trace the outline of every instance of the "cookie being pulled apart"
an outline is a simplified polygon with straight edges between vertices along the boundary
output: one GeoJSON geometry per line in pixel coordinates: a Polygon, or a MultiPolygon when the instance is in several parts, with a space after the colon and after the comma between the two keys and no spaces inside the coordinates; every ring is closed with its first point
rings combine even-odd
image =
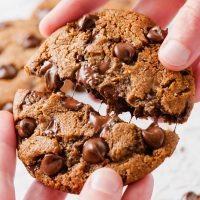
{"type": "Polygon", "coordinates": [[[19,90],[16,94],[14,102],[14,115],[18,139],[18,155],[32,176],[46,185],[59,190],[78,194],[81,190],[86,180],[92,172],[101,167],[108,167],[113,169],[120,174],[125,185],[136,181],[144,177],[158,166],[168,157],[173,153],[178,141],[178,137],[175,132],[161,129],[156,123],[151,124],[145,131],[133,124],[129,124],[121,120],[116,116],[101,116],[89,106],[79,102],[61,92],[55,93],[44,93],[25,90],[19,90]]]}
{"type": "Polygon", "coordinates": [[[162,42],[167,34],[167,30],[163,30],[157,26],[148,18],[132,11],[112,10],[106,10],[101,12],[86,15],[78,21],[70,23],[60,29],[47,39],[36,54],[25,67],[27,72],[32,75],[45,77],[49,89],[55,91],[59,89],[65,79],[69,79],[83,86],[97,97],[109,105],[110,109],[118,113],[129,111],[138,118],[143,118],[152,117],[157,118],[162,117],[166,122],[173,123],[182,123],[187,120],[194,103],[194,78],[191,68],[179,72],[171,71],[162,66],[158,59],[158,51],[162,42]]]}

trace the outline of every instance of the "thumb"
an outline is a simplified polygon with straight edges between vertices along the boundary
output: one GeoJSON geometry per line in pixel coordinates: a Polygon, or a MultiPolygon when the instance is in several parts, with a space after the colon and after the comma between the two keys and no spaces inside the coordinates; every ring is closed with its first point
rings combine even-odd
{"type": "Polygon", "coordinates": [[[106,199],[113,200],[120,200],[122,195],[123,184],[121,178],[116,172],[111,169],[107,168],[103,168],[94,172],[88,179],[80,195],[80,200],[86,200],[90,199],[101,200],[108,200],[106,199]]]}
{"type": "Polygon", "coordinates": [[[200,26],[200,1],[194,0],[188,0],[180,10],[175,18],[173,26],[164,42],[161,47],[159,53],[159,57],[162,64],[168,68],[172,70],[176,70],[177,71],[182,70],[190,65],[197,59],[200,54],[200,26]]]}

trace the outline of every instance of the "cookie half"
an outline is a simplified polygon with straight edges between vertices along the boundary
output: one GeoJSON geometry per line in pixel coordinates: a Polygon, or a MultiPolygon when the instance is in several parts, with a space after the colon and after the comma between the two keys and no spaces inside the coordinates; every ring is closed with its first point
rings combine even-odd
{"type": "Polygon", "coordinates": [[[60,92],[56,93],[42,93],[26,90],[19,90],[16,94],[14,104],[14,116],[18,139],[18,155],[32,176],[47,186],[62,191],[79,194],[86,180],[92,172],[101,167],[108,167],[113,169],[122,176],[124,185],[132,183],[144,177],[158,166],[168,157],[173,153],[178,141],[178,137],[175,132],[162,130],[155,122],[147,130],[143,130],[135,125],[124,122],[115,116],[101,116],[89,106],[79,102],[71,97],[67,96],[60,92]]]}
{"type": "Polygon", "coordinates": [[[140,14],[131,11],[113,10],[106,10],[98,13],[87,15],[78,21],[70,23],[60,29],[47,39],[36,54],[32,58],[25,67],[27,72],[32,75],[45,77],[47,81],[47,88],[54,91],[59,90],[64,80],[69,79],[82,86],[109,105],[111,111],[113,110],[118,113],[126,111],[130,111],[134,116],[142,118],[152,117],[156,118],[161,117],[167,122],[182,123],[187,120],[194,104],[194,96],[195,90],[193,74],[191,68],[179,72],[171,71],[162,66],[158,59],[158,50],[168,31],[162,29],[154,24],[150,19],[140,14]]]}

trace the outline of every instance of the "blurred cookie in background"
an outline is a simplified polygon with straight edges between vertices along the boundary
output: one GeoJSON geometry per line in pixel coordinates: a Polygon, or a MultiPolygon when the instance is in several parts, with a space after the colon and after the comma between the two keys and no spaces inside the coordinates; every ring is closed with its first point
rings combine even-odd
{"type": "Polygon", "coordinates": [[[1,93],[0,100],[0,110],[6,110],[10,112],[12,112],[12,104],[14,96],[16,92],[19,88],[30,89],[34,89],[38,91],[44,91],[44,85],[42,81],[38,79],[32,78],[29,77],[24,71],[25,70],[20,70],[18,71],[16,76],[12,78],[8,79],[9,78],[1,78],[3,73],[9,73],[7,72],[2,72],[6,70],[4,70],[1,64],[0,69],[0,89],[1,93]]]}
{"type": "Polygon", "coordinates": [[[136,0],[111,0],[102,8],[105,9],[131,9],[131,7],[136,0]]]}
{"type": "Polygon", "coordinates": [[[40,21],[44,16],[48,14],[48,12],[52,10],[60,1],[61,0],[43,0],[36,8],[33,13],[32,16],[33,18],[38,20],[40,21]]]}
{"type": "Polygon", "coordinates": [[[20,88],[29,89],[33,89],[43,91],[45,86],[43,81],[36,78],[32,78],[27,75],[23,70],[24,66],[28,60],[35,52],[43,41],[43,39],[38,30],[37,25],[38,24],[36,20],[18,20],[14,21],[2,22],[0,24],[0,89],[1,93],[0,98],[0,110],[7,110],[12,112],[12,102],[16,91],[20,88]]]}
{"type": "MultiPolygon", "coordinates": [[[[15,21],[1,22],[0,25],[0,66],[5,65],[13,65],[17,70],[22,69],[28,60],[35,52],[41,44],[43,42],[43,38],[40,34],[38,30],[38,24],[36,20],[17,20],[15,21]]],[[[1,66],[1,70],[2,72],[2,68],[1,66]]]]}
{"type": "MultiPolygon", "coordinates": [[[[43,0],[36,8],[33,13],[32,16],[33,18],[38,20],[40,21],[44,16],[48,14],[48,12],[52,10],[60,1],[61,0],[43,0]]],[[[130,9],[132,4],[137,0],[110,0],[104,7],[103,5],[103,9],[130,9]]]]}

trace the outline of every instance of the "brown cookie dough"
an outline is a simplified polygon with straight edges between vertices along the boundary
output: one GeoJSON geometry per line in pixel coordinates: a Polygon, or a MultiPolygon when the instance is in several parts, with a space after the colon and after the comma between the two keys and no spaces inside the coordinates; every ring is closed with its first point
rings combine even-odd
{"type": "Polygon", "coordinates": [[[200,195],[198,195],[193,192],[189,192],[187,193],[183,196],[181,200],[200,200],[200,195]]]}
{"type": "Polygon", "coordinates": [[[39,4],[34,11],[32,15],[32,18],[39,20],[40,20],[52,10],[60,1],[61,0],[43,0],[42,3],[39,4]]]}
{"type": "Polygon", "coordinates": [[[158,59],[158,51],[161,43],[165,38],[167,31],[161,29],[152,22],[149,18],[131,11],[111,10],[106,10],[92,15],[87,15],[78,21],[68,24],[60,29],[47,39],[36,54],[25,67],[28,73],[38,76],[46,76],[48,89],[57,90],[62,86],[62,81],[68,78],[85,87],[94,94],[97,98],[101,99],[110,106],[110,110],[113,110],[119,113],[125,111],[130,111],[134,116],[143,118],[150,117],[161,117],[168,122],[182,123],[186,121],[194,104],[194,78],[191,68],[178,72],[168,70],[162,66],[158,59]],[[53,84],[47,80],[50,74],[57,79],[53,84]]]}
{"type": "Polygon", "coordinates": [[[145,176],[157,167],[168,157],[173,153],[178,141],[178,136],[173,131],[164,131],[155,123],[145,130],[143,130],[135,125],[124,122],[115,116],[101,116],[96,112],[89,105],[85,105],[60,92],[56,93],[42,93],[26,90],[19,90],[16,94],[14,102],[14,116],[18,138],[18,153],[19,157],[33,177],[46,185],[59,190],[78,194],[89,175],[97,169],[103,167],[108,167],[113,169],[120,174],[125,185],[137,181],[145,176]]]}
{"type": "Polygon", "coordinates": [[[37,78],[35,79],[28,77],[23,70],[24,66],[30,57],[35,53],[37,49],[43,41],[43,39],[38,30],[36,21],[32,20],[24,21],[26,20],[19,20],[15,21],[1,22],[0,25],[0,39],[1,37],[0,44],[0,89],[1,93],[0,100],[0,110],[5,110],[12,111],[12,103],[14,96],[16,92],[19,88],[40,90],[44,90],[44,86],[45,86],[44,82],[37,78]]]}

